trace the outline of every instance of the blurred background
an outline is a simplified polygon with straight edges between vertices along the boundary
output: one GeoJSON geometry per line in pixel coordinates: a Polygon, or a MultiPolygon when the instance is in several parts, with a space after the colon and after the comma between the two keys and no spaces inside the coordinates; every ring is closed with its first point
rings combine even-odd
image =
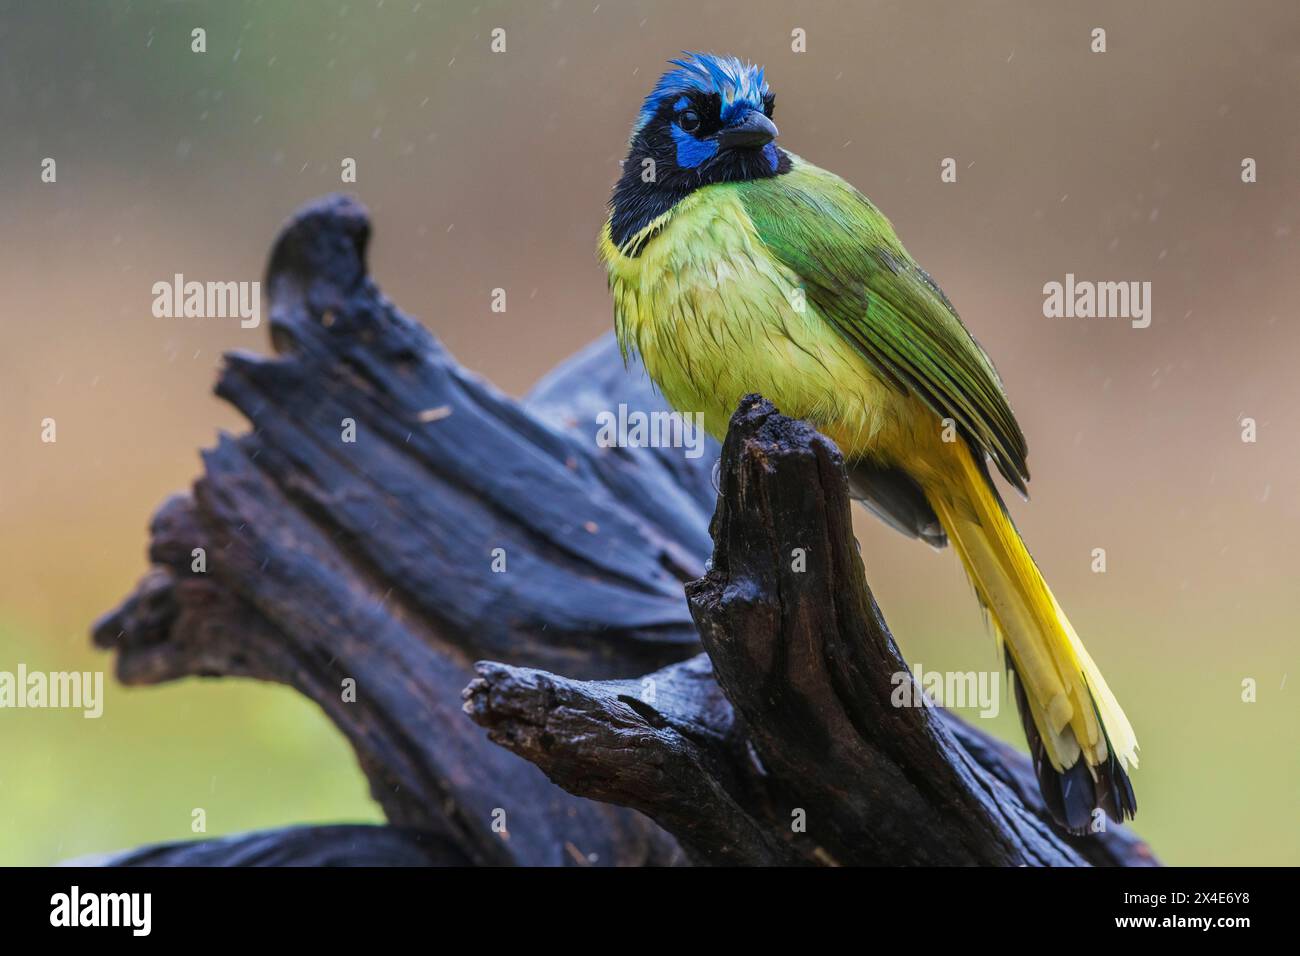
{"type": "MultiPolygon", "coordinates": [[[[1300,864],[1300,589],[1297,577],[1300,251],[1300,12],[1293,0],[1204,3],[656,2],[441,3],[433,1],[0,3],[0,670],[111,669],[111,658],[90,649],[88,626],[144,573],[147,520],[158,503],[198,475],[198,450],[244,422],[209,393],[224,349],[270,350],[266,331],[227,320],[153,318],[151,284],[180,272],[196,280],[258,280],[279,222],[304,200],[346,187],[369,206],[375,225],[371,270],[389,297],[432,329],[465,364],[518,395],[558,361],[611,327],[611,308],[593,247],[636,108],[670,56],[689,48],[736,54],[766,65],[785,147],[848,178],[875,199],[996,361],[1030,442],[1033,503],[1010,502],[1030,548],[1134,723],[1142,745],[1137,828],[1169,864],[1300,864]],[[1154,323],[1142,331],[1123,320],[1044,319],[1042,286],[1071,272],[1081,279],[1151,281],[1154,323]],[[357,159],[357,185],[340,184],[342,158],[357,159]],[[58,420],[57,444],[39,441],[43,418],[58,420]],[[508,289],[509,312],[490,311],[493,288],[508,289]],[[192,28],[207,29],[207,53],[190,52],[192,28]],[[1258,183],[1242,184],[1242,158],[1258,161],[1258,183]],[[1242,443],[1241,417],[1257,420],[1258,442],[1242,443]],[[57,184],[41,183],[42,158],[57,160],[57,184]],[[1092,28],[1106,29],[1107,53],[1090,53],[1092,28]],[[944,157],[957,160],[958,182],[939,181],[944,157]],[[1107,573],[1092,573],[1092,549],[1106,548],[1107,573]],[[506,29],[506,53],[489,52],[495,27],[506,29]],[[1241,702],[1244,679],[1257,681],[1257,702],[1241,702]],[[791,52],[794,29],[806,31],[806,53],[791,52]]],[[[191,808],[206,808],[209,835],[301,822],[379,819],[349,748],[315,708],[282,687],[222,680],[125,690],[108,674],[103,718],[58,711],[0,711],[0,864],[38,864],[148,842],[190,838],[191,808]]],[[[955,558],[904,539],[863,515],[858,524],[870,581],[906,656],[929,670],[996,670],[1000,663],[955,558]]],[[[1013,704],[988,726],[1023,748],[1013,704]]]]}

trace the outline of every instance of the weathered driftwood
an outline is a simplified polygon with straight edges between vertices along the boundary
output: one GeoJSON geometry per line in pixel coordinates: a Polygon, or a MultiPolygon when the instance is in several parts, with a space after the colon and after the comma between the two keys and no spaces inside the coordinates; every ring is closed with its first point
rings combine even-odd
{"type": "MultiPolygon", "coordinates": [[[[612,341],[604,339],[556,371],[523,402],[514,402],[459,367],[430,334],[387,302],[365,271],[369,223],[357,204],[336,196],[310,206],[289,222],[274,250],[267,276],[276,359],[232,354],[216,386],[255,426],[247,436],[220,438],[191,494],[166,501],[152,522],[151,570],[130,598],[95,625],[96,644],[117,651],[120,679],[142,685],[187,676],[246,676],[290,684],[320,705],[348,738],[390,823],[420,834],[432,862],[488,864],[867,863],[1131,864],[1153,862],[1147,848],[1121,827],[1087,840],[1064,837],[1047,822],[1027,760],[940,710],[892,708],[890,675],[905,669],[867,589],[851,532],[842,467],[832,443],[755,398],[741,407],[727,441],[716,516],[711,474],[717,446],[695,461],[676,450],[600,448],[594,440],[598,410],[663,408],[640,373],[625,371],[612,341]],[[808,554],[807,572],[792,572],[788,554],[798,546],[808,554]],[[206,571],[193,571],[195,548],[205,549],[206,571]],[[806,815],[806,832],[791,827],[796,809],[806,815]]],[[[196,845],[128,854],[123,861],[150,862],[154,852],[207,860],[288,860],[311,829],[242,837],[244,849],[196,845]]]]}
{"type": "Polygon", "coordinates": [[[894,707],[892,677],[908,673],[866,585],[852,530],[842,459],[832,443],[805,424],[781,416],[765,401],[751,395],[733,417],[721,463],[722,486],[712,527],[716,545],[710,571],[686,590],[707,653],[638,681],[582,682],[494,663],[479,663],[479,678],[466,692],[468,711],[498,742],[537,763],[557,782],[576,793],[639,808],[675,834],[694,861],[764,863],[1068,865],[1148,862],[1149,851],[1118,827],[1101,839],[1071,839],[1053,832],[1026,761],[939,708],[894,707]],[[801,551],[807,570],[796,570],[795,551],[801,551]]]}

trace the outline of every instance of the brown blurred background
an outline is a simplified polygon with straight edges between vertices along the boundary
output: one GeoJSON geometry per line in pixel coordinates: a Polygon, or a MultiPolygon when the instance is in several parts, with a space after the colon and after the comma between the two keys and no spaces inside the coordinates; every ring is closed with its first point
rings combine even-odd
{"type": "MultiPolygon", "coordinates": [[[[217,430],[244,427],[209,391],[223,349],[268,350],[266,328],[241,330],[237,320],[153,318],[151,284],[180,272],[196,280],[258,280],[277,224],[305,199],[346,187],[369,205],[376,227],[371,268],[390,298],[434,330],[464,363],[515,394],[612,323],[593,244],[636,108],[668,58],[687,48],[734,53],[767,65],[784,146],[846,177],[876,200],[997,362],[1030,443],[1033,503],[1011,507],[1047,578],[1132,718],[1142,744],[1138,828],[1169,863],[1300,864],[1300,707],[1297,449],[1300,154],[1300,10],[1292,0],[1198,3],[639,2],[448,3],[370,0],[350,3],[0,3],[0,670],[111,667],[88,643],[88,625],[145,571],[146,520],[165,494],[188,486],[217,430]],[[1042,285],[1070,272],[1081,279],[1151,281],[1155,321],[1142,331],[1122,320],[1044,319],[1042,285]],[[342,158],[358,160],[359,183],[341,186],[342,158]],[[58,444],[40,443],[42,418],[58,420],[58,444]],[[492,288],[508,289],[509,312],[490,312],[492,288]],[[1108,52],[1089,52],[1091,28],[1106,28],[1108,52]],[[1241,416],[1258,421],[1258,443],[1241,442],[1241,416]],[[957,159],[958,183],[940,183],[942,158],[957,159]],[[193,27],[207,29],[207,53],[189,52],[193,27]],[[507,52],[488,52],[492,28],[506,29],[507,52]],[[1242,158],[1258,161],[1258,183],[1241,183],[1242,158]],[[57,184],[40,182],[40,161],[57,160],[57,184]],[[1090,571],[1095,547],[1107,549],[1108,573],[1090,571]],[[1258,681],[1258,702],[1241,702],[1243,679],[1258,681]],[[807,53],[791,52],[792,29],[807,31],[807,53]]],[[[311,820],[378,819],[347,747],[320,715],[283,689],[218,681],[126,691],[108,679],[105,716],[0,710],[0,863],[40,863],[146,841],[190,838],[190,809],[205,807],[211,834],[311,820]]],[[[934,554],[863,517],[859,525],[870,580],[906,655],[929,669],[997,669],[993,647],[952,553],[934,554]]],[[[1024,745],[1010,703],[992,729],[1024,745]]]]}

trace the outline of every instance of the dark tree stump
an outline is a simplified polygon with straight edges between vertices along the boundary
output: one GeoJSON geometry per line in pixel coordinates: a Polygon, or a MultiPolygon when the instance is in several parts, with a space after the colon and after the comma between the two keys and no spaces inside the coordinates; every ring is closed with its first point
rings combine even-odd
{"type": "MultiPolygon", "coordinates": [[[[351,200],[331,197],[291,220],[277,243],[268,273],[272,337],[280,358],[230,354],[216,390],[248,416],[255,430],[209,450],[192,494],[166,501],[152,522],[151,570],[132,596],[95,626],[95,642],[118,653],[117,676],[127,684],[150,684],[192,675],[251,677],[285,683],[316,701],[348,737],[389,821],[451,839],[475,864],[671,863],[681,858],[674,841],[638,813],[573,797],[547,782],[537,769],[494,745],[460,713],[460,696],[476,657],[491,655],[589,677],[634,673],[695,653],[699,643],[681,595],[682,582],[699,572],[708,534],[702,480],[692,485],[658,454],[608,452],[553,422],[565,380],[588,402],[600,402],[585,366],[599,361],[610,383],[618,363],[608,345],[558,375],[538,393],[542,413],[534,414],[461,369],[428,333],[389,304],[364,271],[369,221],[351,200]],[[206,550],[206,574],[191,571],[195,547],[206,550]],[[490,572],[495,548],[506,554],[508,573],[490,572]],[[342,442],[343,419],[355,421],[356,443],[342,442]],[[355,680],[356,702],[344,702],[344,680],[355,680]],[[508,837],[492,828],[502,809],[508,837]]],[[[622,400],[644,403],[644,396],[630,389],[622,400]]]]}
{"type": "Polygon", "coordinates": [[[938,708],[893,707],[894,675],[908,673],[866,584],[852,529],[843,461],[833,444],[804,423],[781,417],[767,401],[750,395],[733,416],[721,463],[722,487],[712,526],[716,543],[711,570],[686,588],[707,653],[640,681],[586,683],[492,663],[479,663],[479,677],[466,692],[468,711],[498,742],[540,765],[554,781],[581,795],[637,807],[676,835],[694,861],[718,863],[1073,865],[1153,863],[1149,850],[1121,827],[1091,838],[1069,838],[1051,825],[1027,761],[938,708]],[[808,570],[792,570],[793,550],[803,549],[808,570]],[[792,815],[806,816],[806,832],[793,832],[792,815]]]}
{"type": "Polygon", "coordinates": [[[940,710],[890,708],[891,674],[905,669],[866,586],[851,530],[842,465],[832,443],[754,397],[740,407],[727,442],[716,514],[711,472],[718,447],[693,462],[676,450],[597,448],[595,414],[625,404],[644,411],[665,409],[638,369],[625,370],[608,336],[556,371],[523,402],[514,402],[459,367],[430,334],[387,302],[365,271],[369,223],[355,202],[334,196],[306,208],[287,225],[272,254],[267,280],[275,358],[231,354],[216,389],[253,422],[251,434],[220,438],[191,494],[164,502],[152,523],[151,570],[130,598],[95,624],[95,643],[116,652],[119,679],[142,685],[193,675],[251,677],[288,684],[316,701],[347,736],[397,837],[306,828],[138,851],[114,858],[119,863],[291,861],[318,835],[324,859],[410,857],[446,864],[896,863],[1129,864],[1154,862],[1148,849],[1120,826],[1091,838],[1066,838],[1049,823],[1027,760],[940,710]],[[788,569],[795,546],[809,554],[805,574],[788,569]],[[791,832],[795,808],[807,813],[807,832],[791,832]],[[206,571],[191,570],[195,548],[205,549],[206,571]]]}

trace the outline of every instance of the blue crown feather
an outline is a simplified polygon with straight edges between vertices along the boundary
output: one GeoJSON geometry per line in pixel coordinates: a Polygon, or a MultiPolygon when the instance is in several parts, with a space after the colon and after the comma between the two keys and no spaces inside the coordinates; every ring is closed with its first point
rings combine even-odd
{"type": "Polygon", "coordinates": [[[726,122],[745,111],[763,109],[763,98],[769,91],[762,68],[733,57],[723,57],[705,53],[685,52],[683,58],[669,61],[676,68],[665,73],[645,100],[632,131],[633,138],[653,116],[666,97],[677,97],[693,92],[717,93],[721,99],[721,119],[726,122]]]}

